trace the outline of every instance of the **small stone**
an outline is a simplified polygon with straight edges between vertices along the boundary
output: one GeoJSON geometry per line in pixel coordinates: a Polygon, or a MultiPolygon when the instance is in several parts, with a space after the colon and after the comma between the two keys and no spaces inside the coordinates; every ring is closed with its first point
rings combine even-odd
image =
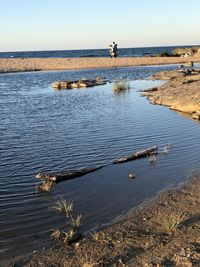
{"type": "Polygon", "coordinates": [[[200,115],[196,113],[195,114],[194,113],[192,117],[194,118],[192,119],[200,120],[200,115]]]}
{"type": "Polygon", "coordinates": [[[76,242],[78,243],[75,243],[75,247],[79,247],[80,246],[80,242],[76,242]]]}
{"type": "Polygon", "coordinates": [[[133,173],[129,173],[128,176],[130,179],[133,179],[137,176],[133,173]]]}
{"type": "Polygon", "coordinates": [[[87,87],[87,84],[83,82],[80,82],[79,85],[81,87],[87,87]]]}
{"type": "Polygon", "coordinates": [[[80,86],[76,83],[72,83],[71,86],[71,88],[78,88],[80,86]]]}

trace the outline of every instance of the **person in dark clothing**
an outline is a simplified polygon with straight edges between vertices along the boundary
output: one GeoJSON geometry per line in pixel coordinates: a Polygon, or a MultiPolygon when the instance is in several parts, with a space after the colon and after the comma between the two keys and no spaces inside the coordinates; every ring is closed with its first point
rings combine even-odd
{"type": "Polygon", "coordinates": [[[113,57],[116,58],[117,56],[117,49],[118,51],[117,45],[114,41],[112,46],[111,44],[109,47],[109,52],[112,59],[113,57]]]}
{"type": "Polygon", "coordinates": [[[114,41],[113,43],[113,47],[114,55],[115,59],[117,56],[117,52],[118,48],[116,43],[114,41]]]}

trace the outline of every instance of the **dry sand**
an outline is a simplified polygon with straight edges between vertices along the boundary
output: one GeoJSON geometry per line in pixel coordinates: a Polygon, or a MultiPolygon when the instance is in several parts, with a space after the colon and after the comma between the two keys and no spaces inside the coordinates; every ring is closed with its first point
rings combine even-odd
{"type": "Polygon", "coordinates": [[[192,61],[195,62],[200,62],[200,55],[195,57],[189,57],[185,58],[181,57],[148,57],[116,58],[58,58],[22,58],[4,59],[0,59],[0,73],[13,72],[29,71],[50,70],[73,70],[78,69],[99,68],[122,67],[132,66],[155,65],[169,64],[184,63],[192,61]]]}

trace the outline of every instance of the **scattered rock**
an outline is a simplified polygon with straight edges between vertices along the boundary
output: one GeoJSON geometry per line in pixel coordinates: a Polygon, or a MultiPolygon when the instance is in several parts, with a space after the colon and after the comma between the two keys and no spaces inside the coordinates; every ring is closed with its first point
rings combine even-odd
{"type": "Polygon", "coordinates": [[[192,118],[193,116],[193,119],[200,120],[200,110],[198,110],[193,114],[192,118]]]}
{"type": "Polygon", "coordinates": [[[52,83],[52,85],[51,85],[54,90],[64,90],[69,89],[82,88],[91,87],[99,85],[103,85],[106,84],[106,80],[101,77],[97,77],[94,79],[82,79],[74,81],[57,81],[52,83]]]}
{"type": "Polygon", "coordinates": [[[53,83],[52,84],[52,88],[54,89],[61,90],[68,89],[69,83],[67,82],[58,81],[53,83]]]}
{"type": "Polygon", "coordinates": [[[198,47],[194,47],[190,48],[177,48],[172,51],[172,55],[176,56],[185,57],[193,56],[197,53],[200,48],[198,47]]]}

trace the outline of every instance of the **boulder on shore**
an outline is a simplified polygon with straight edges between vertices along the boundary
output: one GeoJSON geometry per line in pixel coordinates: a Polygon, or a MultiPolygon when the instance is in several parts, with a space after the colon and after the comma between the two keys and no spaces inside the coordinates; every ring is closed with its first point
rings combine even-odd
{"type": "Polygon", "coordinates": [[[200,47],[194,47],[190,48],[177,48],[172,51],[172,55],[174,56],[187,57],[196,55],[196,54],[200,48],[200,47]]]}
{"type": "Polygon", "coordinates": [[[94,79],[83,79],[72,81],[57,81],[52,83],[52,85],[51,85],[54,90],[62,90],[78,88],[93,87],[93,86],[102,85],[106,84],[106,81],[101,77],[97,77],[94,79]]]}

